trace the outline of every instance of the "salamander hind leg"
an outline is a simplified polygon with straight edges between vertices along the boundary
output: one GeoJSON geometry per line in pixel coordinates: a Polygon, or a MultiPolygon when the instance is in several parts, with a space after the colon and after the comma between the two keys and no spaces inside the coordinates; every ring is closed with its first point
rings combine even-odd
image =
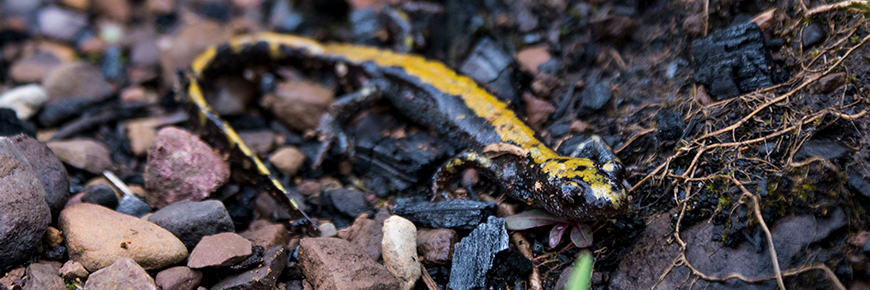
{"type": "Polygon", "coordinates": [[[330,107],[326,113],[322,116],[317,130],[321,144],[314,162],[313,168],[317,168],[322,164],[333,145],[336,145],[341,153],[353,159],[354,153],[354,142],[351,136],[343,130],[343,126],[348,122],[350,118],[360,113],[363,109],[371,107],[381,99],[381,94],[377,87],[372,85],[363,87],[356,91],[342,96],[334,103],[330,107]]]}
{"type": "Polygon", "coordinates": [[[465,169],[475,169],[484,176],[491,177],[495,172],[495,166],[492,160],[472,150],[466,150],[446,162],[436,170],[432,178],[432,194],[431,198],[433,201],[449,199],[453,199],[453,182],[458,175],[462,174],[465,169]]]}

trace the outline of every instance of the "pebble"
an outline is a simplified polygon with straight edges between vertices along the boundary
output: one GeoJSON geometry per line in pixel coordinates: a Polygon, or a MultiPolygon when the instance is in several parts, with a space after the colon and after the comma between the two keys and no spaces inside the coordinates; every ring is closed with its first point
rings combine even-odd
{"type": "Polygon", "coordinates": [[[24,281],[20,280],[24,277],[26,270],[24,267],[20,267],[7,271],[4,276],[0,277],[0,288],[5,287],[8,289],[14,289],[13,284],[20,288],[21,284],[22,286],[24,281]]]}
{"type": "Polygon", "coordinates": [[[298,253],[298,260],[306,281],[312,284],[313,289],[338,289],[351,290],[400,289],[403,285],[388,270],[374,260],[360,248],[344,240],[336,238],[305,238],[300,241],[298,253]]]}
{"type": "Polygon", "coordinates": [[[69,178],[66,170],[62,163],[46,145],[27,135],[18,135],[11,138],[12,141],[19,149],[25,158],[26,157],[34,172],[42,184],[45,191],[45,199],[51,211],[54,221],[69,199],[69,178]]]}
{"type": "Polygon", "coordinates": [[[417,251],[421,256],[421,262],[425,264],[440,265],[446,265],[450,263],[454,252],[454,246],[459,240],[459,236],[454,229],[422,229],[417,232],[417,251]]]}
{"type": "Polygon", "coordinates": [[[589,21],[593,35],[599,39],[605,39],[618,42],[629,38],[634,31],[637,25],[637,21],[628,16],[611,14],[611,15],[600,16],[592,17],[589,21]]]}
{"type": "MultiPolygon", "coordinates": [[[[117,206],[114,211],[136,217],[141,217],[150,212],[153,209],[141,199],[133,195],[128,194],[124,194],[119,202],[118,206],[117,206]]],[[[131,186],[132,191],[136,186],[131,186]]]]}
{"type": "Polygon", "coordinates": [[[341,238],[349,241],[360,248],[375,260],[379,260],[382,253],[383,229],[383,221],[369,219],[367,214],[363,214],[356,218],[351,226],[341,230],[336,234],[341,238]]]}
{"type": "Polygon", "coordinates": [[[552,58],[551,54],[549,53],[547,45],[539,45],[531,47],[522,50],[518,52],[516,57],[518,62],[523,70],[532,74],[532,75],[536,75],[538,72],[538,67],[552,58]]]}
{"type": "Polygon", "coordinates": [[[131,11],[131,7],[128,0],[93,0],[94,6],[98,12],[102,14],[107,16],[113,20],[123,23],[127,23],[130,19],[131,11]]]}
{"type": "Polygon", "coordinates": [[[260,101],[260,105],[276,115],[281,121],[291,129],[299,131],[303,131],[313,129],[318,125],[321,117],[335,100],[334,90],[324,87],[319,84],[308,81],[298,81],[294,82],[279,82],[275,92],[264,96],[260,101]]]}
{"type": "Polygon", "coordinates": [[[156,138],[156,128],[151,125],[151,118],[147,118],[143,119],[137,119],[126,122],[126,130],[131,149],[136,156],[139,157],[146,156],[148,148],[150,148],[156,138]]]}
{"type": "Polygon", "coordinates": [[[0,231],[0,271],[4,271],[29,259],[41,242],[45,230],[51,221],[51,216],[49,207],[44,198],[44,190],[40,182],[26,158],[8,138],[0,137],[0,220],[2,224],[0,231]]]}
{"type": "Polygon", "coordinates": [[[97,101],[82,97],[71,97],[69,98],[47,102],[43,108],[38,114],[36,120],[44,127],[59,127],[63,122],[71,119],[80,116],[82,112],[94,106],[97,101]]]}
{"type": "Polygon", "coordinates": [[[192,269],[185,266],[177,266],[169,268],[158,273],[155,277],[156,284],[160,289],[185,290],[192,290],[197,288],[202,280],[203,274],[201,271],[192,269]]]}
{"type": "Polygon", "coordinates": [[[399,216],[392,216],[384,221],[382,249],[384,262],[385,267],[397,278],[401,281],[406,290],[412,289],[417,280],[421,277],[421,266],[418,260],[416,247],[417,230],[412,222],[399,216]]]}
{"type": "Polygon", "coordinates": [[[486,274],[492,266],[492,263],[497,253],[508,249],[509,244],[509,240],[505,226],[504,219],[490,216],[486,223],[480,224],[470,234],[455,245],[455,250],[452,263],[448,287],[455,290],[477,289],[485,286],[486,274]]]}
{"type": "Polygon", "coordinates": [[[43,236],[43,241],[47,246],[51,247],[55,247],[59,245],[63,242],[63,237],[61,232],[56,227],[48,226],[43,236]]]}
{"type": "Polygon", "coordinates": [[[234,232],[234,225],[224,204],[216,200],[209,200],[198,202],[194,202],[183,200],[165,207],[157,211],[148,218],[149,221],[171,232],[182,241],[188,250],[192,250],[203,237],[225,232],[234,232]]]}
{"type": "Polygon", "coordinates": [[[812,23],[804,28],[801,35],[801,42],[805,50],[823,42],[827,36],[827,32],[820,26],[814,23],[812,23]]]}
{"type": "Polygon", "coordinates": [[[526,114],[527,124],[534,129],[539,130],[555,111],[555,107],[549,102],[535,97],[529,93],[523,93],[522,97],[526,104],[526,114]]]}
{"type": "Polygon", "coordinates": [[[252,254],[252,242],[237,234],[227,232],[203,237],[199,242],[189,256],[187,266],[194,269],[210,267],[220,267],[231,266],[244,260],[252,254]]]}
{"type": "Polygon", "coordinates": [[[214,83],[215,92],[206,97],[214,110],[220,115],[237,115],[244,114],[249,104],[253,103],[258,96],[258,90],[256,84],[242,78],[218,78],[214,83]]]}
{"type": "Polygon", "coordinates": [[[306,157],[304,154],[295,147],[287,146],[279,149],[270,156],[269,160],[279,172],[289,176],[294,176],[304,164],[306,157]]]}
{"type": "Polygon", "coordinates": [[[180,200],[198,201],[207,197],[218,188],[228,181],[230,173],[228,164],[224,161],[222,157],[196,136],[176,127],[167,127],[158,131],[156,139],[148,151],[148,158],[144,175],[144,182],[149,194],[143,197],[152,208],[161,208],[180,200]]]}
{"type": "Polygon", "coordinates": [[[20,86],[0,94],[0,107],[9,108],[15,111],[18,118],[24,120],[28,119],[34,115],[47,101],[47,95],[45,90],[38,84],[32,84],[28,85],[20,86]]]}
{"type": "Polygon", "coordinates": [[[65,141],[51,141],[46,144],[59,159],[68,165],[88,172],[92,174],[99,175],[106,170],[111,170],[114,168],[109,150],[104,144],[91,139],[77,139],[65,141]]]}
{"type": "Polygon", "coordinates": [[[40,10],[37,17],[39,30],[43,35],[60,40],[70,42],[74,41],[77,36],[78,32],[88,24],[87,15],[73,11],[54,6],[50,6],[40,10]]]}
{"type": "Polygon", "coordinates": [[[330,202],[337,211],[349,217],[356,217],[368,211],[368,206],[365,199],[365,193],[360,190],[339,188],[334,190],[327,190],[326,194],[330,202]]]}
{"type": "Polygon", "coordinates": [[[103,206],[110,209],[114,209],[119,205],[119,200],[113,188],[107,185],[100,184],[98,185],[92,185],[85,188],[84,194],[81,198],[81,202],[95,204],[103,206]]]}
{"type": "Polygon", "coordinates": [[[148,35],[142,40],[138,40],[132,47],[130,51],[130,59],[131,65],[141,67],[155,67],[159,66],[160,60],[160,49],[156,39],[150,35],[148,35]]]}
{"type": "MultiPolygon", "coordinates": [[[[168,39],[159,40],[159,46],[161,50],[160,63],[162,69],[163,83],[167,87],[172,84],[176,76],[177,69],[186,69],[195,58],[202,52],[211,47],[228,41],[231,33],[219,23],[203,19],[202,19],[185,26],[174,36],[168,39]]],[[[159,0],[151,0],[148,6],[163,6],[163,4],[156,5],[159,0]]],[[[172,5],[168,7],[174,7],[173,3],[172,5]]],[[[170,10],[174,12],[174,8],[170,10]]]]}
{"type": "Polygon", "coordinates": [[[90,271],[98,270],[109,266],[119,258],[130,258],[146,269],[157,269],[178,263],[186,257],[188,252],[183,243],[168,231],[154,224],[135,217],[116,212],[97,205],[83,203],[66,208],[62,211],[58,222],[60,230],[64,232],[66,238],[70,259],[77,261],[90,271]]]}
{"type": "Polygon", "coordinates": [[[63,279],[58,275],[58,271],[51,265],[42,263],[32,263],[26,269],[26,274],[27,278],[25,286],[22,288],[25,290],[65,290],[66,288],[63,279]]]}
{"type": "Polygon", "coordinates": [[[78,11],[86,12],[88,8],[89,8],[91,4],[91,0],[61,0],[60,3],[61,4],[67,7],[72,8],[78,11]]]}
{"type": "Polygon", "coordinates": [[[321,237],[333,237],[337,235],[337,229],[335,225],[331,222],[327,221],[320,224],[318,226],[321,232],[321,237]]]}
{"type": "Polygon", "coordinates": [[[244,131],[238,132],[238,135],[255,154],[262,156],[269,153],[276,147],[277,140],[277,136],[272,130],[257,130],[255,131],[244,131]]]}
{"type": "Polygon", "coordinates": [[[22,120],[17,117],[16,112],[11,109],[5,108],[0,108],[0,136],[12,136],[20,134],[25,134],[30,136],[35,137],[36,133],[36,129],[34,125],[22,120]]]}
{"type": "Polygon", "coordinates": [[[601,109],[612,97],[610,83],[607,81],[599,81],[589,84],[581,93],[581,107],[587,110],[587,112],[601,109]]]}
{"type": "Polygon", "coordinates": [[[43,80],[43,85],[51,102],[67,98],[80,98],[91,101],[101,101],[111,96],[113,89],[103,76],[98,67],[84,62],[73,62],[69,63],[61,64],[45,76],[43,80]]]}
{"type": "Polygon", "coordinates": [[[240,233],[241,236],[251,241],[256,246],[261,246],[265,249],[270,249],[282,245],[286,245],[290,240],[290,235],[283,224],[274,224],[264,220],[258,220],[253,222],[247,230],[240,233]]]}
{"type": "Polygon", "coordinates": [[[210,290],[239,289],[247,289],[266,290],[275,289],[278,278],[287,266],[288,258],[288,251],[284,246],[279,246],[270,249],[264,253],[262,266],[250,270],[246,270],[237,274],[231,275],[214,285],[210,290]]]}
{"type": "Polygon", "coordinates": [[[141,266],[131,259],[122,257],[118,259],[108,267],[97,271],[91,274],[85,284],[85,289],[117,289],[140,290],[156,290],[157,287],[154,281],[141,266]]]}
{"type": "Polygon", "coordinates": [[[12,65],[9,70],[9,75],[15,82],[22,83],[30,83],[39,82],[50,72],[62,63],[60,59],[51,53],[44,52],[40,52],[32,55],[32,56],[17,60],[12,65]]]}
{"type": "Polygon", "coordinates": [[[815,83],[813,87],[815,92],[821,94],[829,94],[837,90],[842,88],[846,81],[846,74],[843,72],[838,72],[840,73],[829,74],[822,77],[815,83]]]}
{"type": "Polygon", "coordinates": [[[82,264],[73,260],[67,260],[63,265],[59,271],[60,275],[63,279],[70,280],[74,280],[78,279],[82,280],[88,277],[89,273],[82,264]]]}
{"type": "Polygon", "coordinates": [[[659,110],[655,115],[656,127],[656,137],[664,141],[675,141],[681,137],[686,126],[681,114],[682,112],[664,109],[659,110]]]}

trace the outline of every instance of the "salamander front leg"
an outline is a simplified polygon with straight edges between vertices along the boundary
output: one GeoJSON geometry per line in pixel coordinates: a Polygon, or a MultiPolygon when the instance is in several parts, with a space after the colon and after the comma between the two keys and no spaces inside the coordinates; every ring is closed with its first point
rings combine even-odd
{"type": "Polygon", "coordinates": [[[382,97],[377,87],[373,86],[366,86],[352,93],[341,96],[338,101],[332,104],[326,113],[322,116],[317,130],[321,142],[321,146],[318,151],[312,168],[318,168],[322,163],[333,144],[337,144],[339,150],[347,156],[352,158],[354,155],[354,142],[351,136],[344,131],[343,127],[349,120],[352,116],[356,116],[364,109],[372,106],[382,97]]]}
{"type": "Polygon", "coordinates": [[[601,169],[607,173],[612,180],[622,183],[624,175],[624,167],[618,157],[613,152],[609,145],[606,144],[603,139],[596,135],[590,135],[586,139],[579,143],[573,148],[568,148],[568,156],[571,157],[587,158],[592,160],[601,165],[601,169]]]}
{"type": "Polygon", "coordinates": [[[465,169],[476,169],[484,177],[492,179],[496,174],[496,166],[491,159],[471,150],[466,150],[446,162],[436,170],[432,179],[432,201],[450,199],[453,189],[452,184],[457,175],[461,174],[465,169]]]}

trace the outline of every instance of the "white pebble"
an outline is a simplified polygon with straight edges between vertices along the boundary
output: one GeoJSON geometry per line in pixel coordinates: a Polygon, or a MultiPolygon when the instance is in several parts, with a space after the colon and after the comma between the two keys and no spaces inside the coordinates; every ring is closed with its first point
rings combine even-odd
{"type": "Polygon", "coordinates": [[[36,113],[48,100],[46,91],[39,84],[31,84],[29,85],[19,86],[0,95],[0,107],[9,108],[15,111],[18,118],[24,120],[28,119],[36,113]]]}
{"type": "Polygon", "coordinates": [[[416,228],[413,223],[406,219],[399,216],[393,215],[384,222],[383,231],[382,248],[384,263],[387,269],[403,283],[405,290],[412,289],[417,280],[421,277],[421,266],[418,259],[416,248],[416,228]]]}

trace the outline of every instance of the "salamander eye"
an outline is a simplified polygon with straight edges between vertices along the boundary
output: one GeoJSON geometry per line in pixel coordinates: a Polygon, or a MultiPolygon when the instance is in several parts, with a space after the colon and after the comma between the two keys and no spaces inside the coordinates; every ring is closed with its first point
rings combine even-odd
{"type": "Polygon", "coordinates": [[[559,196],[564,204],[574,204],[576,200],[575,201],[575,197],[583,196],[583,188],[572,183],[566,183],[561,185],[560,190],[561,191],[559,196]]]}

